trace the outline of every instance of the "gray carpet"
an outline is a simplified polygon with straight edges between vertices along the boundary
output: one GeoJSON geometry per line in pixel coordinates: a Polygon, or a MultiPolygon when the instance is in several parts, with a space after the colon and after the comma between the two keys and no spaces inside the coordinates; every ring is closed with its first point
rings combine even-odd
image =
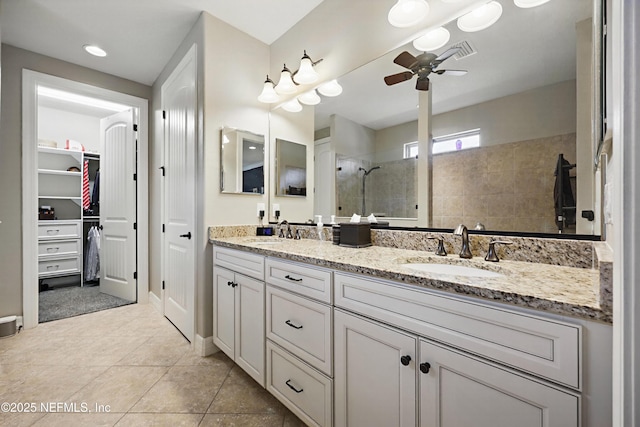
{"type": "Polygon", "coordinates": [[[100,292],[99,286],[67,287],[55,288],[45,291],[39,293],[39,323],[66,318],[130,304],[134,302],[109,295],[100,292]]]}

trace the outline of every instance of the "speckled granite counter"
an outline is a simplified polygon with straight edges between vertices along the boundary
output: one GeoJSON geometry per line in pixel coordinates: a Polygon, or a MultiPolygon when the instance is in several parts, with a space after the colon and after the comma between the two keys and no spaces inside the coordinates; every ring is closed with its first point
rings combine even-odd
{"type": "Polygon", "coordinates": [[[464,261],[456,255],[439,257],[424,251],[375,246],[357,249],[339,247],[328,242],[311,239],[293,240],[254,236],[249,237],[211,237],[210,242],[220,246],[247,250],[267,256],[273,256],[349,272],[364,274],[434,289],[472,296],[558,314],[608,323],[612,322],[611,308],[607,306],[601,307],[598,292],[600,279],[598,270],[508,260],[490,264],[479,257],[464,261]],[[492,278],[445,275],[417,271],[400,265],[408,262],[418,262],[456,264],[480,268],[500,273],[502,277],[492,278]]]}

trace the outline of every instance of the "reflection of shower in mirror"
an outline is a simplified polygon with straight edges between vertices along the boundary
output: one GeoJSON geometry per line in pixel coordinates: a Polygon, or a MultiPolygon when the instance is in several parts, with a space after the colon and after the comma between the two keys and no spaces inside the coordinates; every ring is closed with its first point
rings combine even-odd
{"type": "Polygon", "coordinates": [[[364,173],[362,179],[362,215],[366,215],[366,201],[365,193],[366,181],[366,177],[373,171],[377,169],[380,169],[380,166],[376,166],[366,170],[365,168],[361,167],[358,168],[358,171],[364,171],[364,173]]]}

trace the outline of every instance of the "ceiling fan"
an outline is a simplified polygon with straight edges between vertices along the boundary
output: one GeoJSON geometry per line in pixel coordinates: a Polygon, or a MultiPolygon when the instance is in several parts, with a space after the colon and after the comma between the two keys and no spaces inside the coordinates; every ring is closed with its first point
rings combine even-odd
{"type": "Polygon", "coordinates": [[[452,47],[437,57],[434,53],[425,52],[417,56],[415,56],[406,51],[402,52],[395,58],[393,62],[410,70],[384,77],[385,83],[390,86],[405,81],[410,80],[414,75],[418,75],[416,86],[416,90],[429,91],[429,74],[434,73],[441,75],[461,76],[466,74],[467,70],[437,70],[438,66],[447,59],[460,51],[460,47],[452,47]]]}

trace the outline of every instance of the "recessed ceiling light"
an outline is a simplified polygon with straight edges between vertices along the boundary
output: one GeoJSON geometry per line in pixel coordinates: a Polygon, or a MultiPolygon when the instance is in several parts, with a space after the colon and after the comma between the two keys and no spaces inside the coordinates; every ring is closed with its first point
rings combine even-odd
{"type": "Polygon", "coordinates": [[[502,5],[496,1],[491,1],[464,15],[457,19],[457,24],[460,30],[467,32],[473,32],[485,29],[494,24],[499,19],[502,14],[502,5]]]}
{"type": "Polygon", "coordinates": [[[256,148],[256,146],[249,146],[250,151],[251,150],[255,150],[256,148]]]}
{"type": "Polygon", "coordinates": [[[542,5],[543,4],[548,2],[550,0],[514,0],[515,5],[521,8],[530,8],[542,5]]]}
{"type": "Polygon", "coordinates": [[[104,57],[108,55],[107,54],[106,51],[95,45],[90,45],[88,44],[83,46],[83,49],[88,53],[94,56],[100,57],[104,57]]]}

